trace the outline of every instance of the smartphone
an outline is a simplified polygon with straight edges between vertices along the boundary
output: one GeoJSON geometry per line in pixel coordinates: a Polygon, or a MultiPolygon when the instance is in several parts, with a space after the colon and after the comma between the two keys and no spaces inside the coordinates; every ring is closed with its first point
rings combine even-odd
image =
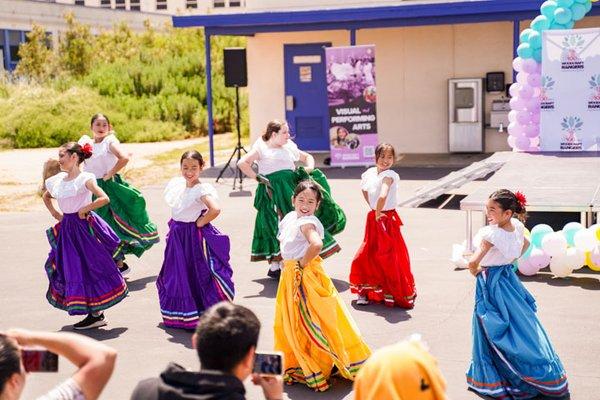
{"type": "Polygon", "coordinates": [[[262,375],[266,375],[275,376],[283,374],[283,354],[280,352],[255,352],[255,358],[253,372],[262,375]]]}
{"type": "Polygon", "coordinates": [[[57,354],[41,348],[23,348],[21,351],[21,355],[24,367],[27,372],[58,372],[58,356],[57,354]]]}

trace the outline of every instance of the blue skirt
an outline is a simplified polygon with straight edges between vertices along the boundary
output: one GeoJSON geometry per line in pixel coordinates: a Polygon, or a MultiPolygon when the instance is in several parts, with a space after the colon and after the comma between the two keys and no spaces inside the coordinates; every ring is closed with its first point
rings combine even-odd
{"type": "Polygon", "coordinates": [[[539,395],[560,398],[568,395],[568,384],[565,371],[545,331],[536,315],[535,300],[523,285],[510,265],[485,268],[476,278],[475,308],[472,323],[473,344],[472,359],[467,375],[469,389],[486,396],[504,399],[529,399],[539,395]]]}

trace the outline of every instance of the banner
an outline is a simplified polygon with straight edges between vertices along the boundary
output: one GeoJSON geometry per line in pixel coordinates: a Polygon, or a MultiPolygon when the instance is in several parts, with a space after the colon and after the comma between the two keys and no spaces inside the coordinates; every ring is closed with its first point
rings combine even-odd
{"type": "Polygon", "coordinates": [[[327,89],[330,127],[329,131],[332,166],[374,165],[374,151],[377,144],[376,97],[375,72],[375,45],[364,45],[363,46],[329,47],[325,49],[327,64],[327,89]]]}
{"type": "Polygon", "coordinates": [[[540,147],[542,151],[600,151],[600,28],[573,30],[547,30],[543,32],[542,84],[540,97],[541,103],[540,147]]]}

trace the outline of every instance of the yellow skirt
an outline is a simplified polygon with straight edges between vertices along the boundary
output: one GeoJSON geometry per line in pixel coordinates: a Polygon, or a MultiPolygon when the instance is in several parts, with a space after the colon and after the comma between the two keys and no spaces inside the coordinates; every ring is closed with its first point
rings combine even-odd
{"type": "Polygon", "coordinates": [[[322,258],[316,257],[305,268],[301,268],[295,260],[285,260],[277,294],[274,329],[275,349],[284,353],[284,379],[287,383],[298,382],[303,383],[317,391],[326,391],[329,387],[328,380],[335,365],[341,376],[352,381],[361,366],[371,354],[371,350],[364,342],[357,327],[332,282],[322,268],[322,258]]]}

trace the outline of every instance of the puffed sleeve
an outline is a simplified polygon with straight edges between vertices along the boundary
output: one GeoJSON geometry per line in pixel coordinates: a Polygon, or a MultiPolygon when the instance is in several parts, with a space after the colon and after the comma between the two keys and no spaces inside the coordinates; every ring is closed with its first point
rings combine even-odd
{"type": "Polygon", "coordinates": [[[325,238],[324,237],[324,228],[322,224],[319,219],[314,216],[305,216],[297,219],[296,224],[299,230],[301,226],[305,225],[310,224],[314,225],[321,239],[325,238]]]}
{"type": "Polygon", "coordinates": [[[369,191],[373,183],[374,177],[373,171],[377,172],[374,166],[366,171],[361,175],[361,190],[368,191],[369,191]]]}
{"type": "Polygon", "coordinates": [[[103,142],[106,147],[106,151],[112,153],[110,146],[113,144],[120,144],[120,142],[114,133],[109,135],[103,140],[103,142]]]}
{"type": "Polygon", "coordinates": [[[392,179],[394,183],[398,182],[400,179],[399,175],[394,171],[390,169],[389,169],[385,171],[384,171],[379,174],[379,177],[382,179],[388,177],[392,179]]]}
{"type": "Polygon", "coordinates": [[[58,186],[60,182],[66,175],[66,173],[62,172],[46,179],[45,183],[45,187],[48,192],[53,196],[51,197],[57,197],[57,194],[58,186]]]}
{"type": "Polygon", "coordinates": [[[481,228],[479,230],[475,236],[473,240],[473,243],[475,247],[480,247],[483,239],[493,244],[492,239],[492,226],[488,225],[481,228]]]}
{"type": "Polygon", "coordinates": [[[299,161],[300,157],[300,151],[295,143],[291,140],[289,140],[285,147],[290,154],[293,162],[299,161]]]}
{"type": "Polygon", "coordinates": [[[84,188],[87,182],[91,180],[96,181],[96,178],[94,174],[87,172],[81,172],[77,180],[78,184],[77,185],[77,190],[79,191],[83,188],[84,188]]]}
{"type": "Polygon", "coordinates": [[[207,183],[205,183],[200,185],[199,184],[199,188],[197,192],[197,196],[196,201],[200,201],[201,197],[208,195],[217,200],[219,199],[218,194],[215,188],[211,185],[207,183]]]}
{"type": "Polygon", "coordinates": [[[176,177],[171,179],[165,188],[163,192],[163,196],[166,203],[171,207],[176,207],[180,203],[181,199],[186,187],[186,183],[184,177],[176,177]]]}

